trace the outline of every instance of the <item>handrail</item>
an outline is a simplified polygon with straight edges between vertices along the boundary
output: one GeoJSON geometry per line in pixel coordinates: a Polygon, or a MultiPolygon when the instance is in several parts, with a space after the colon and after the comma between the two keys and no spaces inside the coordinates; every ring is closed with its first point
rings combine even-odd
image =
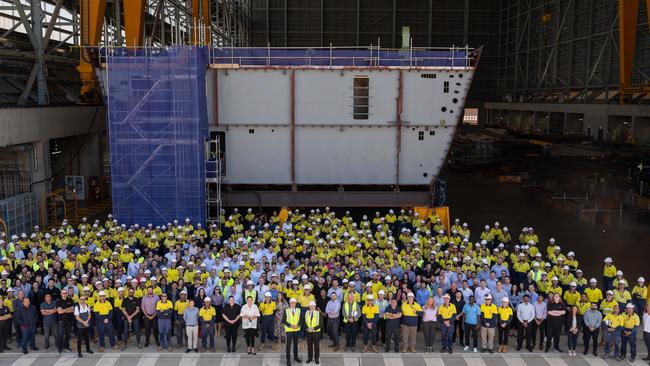
{"type": "Polygon", "coordinates": [[[468,47],[436,47],[396,49],[376,47],[316,47],[312,48],[298,47],[224,47],[212,48],[210,54],[211,64],[231,65],[239,67],[276,67],[281,66],[316,67],[394,67],[427,67],[468,68],[476,62],[480,54],[476,49],[468,47]]]}

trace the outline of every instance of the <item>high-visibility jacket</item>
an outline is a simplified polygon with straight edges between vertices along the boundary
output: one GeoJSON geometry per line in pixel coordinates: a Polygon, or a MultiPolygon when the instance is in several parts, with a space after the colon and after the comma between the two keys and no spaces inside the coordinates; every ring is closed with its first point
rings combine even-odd
{"type": "Polygon", "coordinates": [[[254,289],[250,290],[246,289],[245,291],[244,289],[244,300],[246,301],[249,296],[252,298],[254,304],[255,303],[257,302],[257,291],[254,289]]]}
{"type": "Polygon", "coordinates": [[[540,270],[536,271],[532,271],[532,278],[536,283],[540,281],[541,279],[542,271],[540,270]]]}
{"type": "MultiPolygon", "coordinates": [[[[300,308],[295,307],[297,308],[291,309],[293,308],[288,308],[285,310],[286,322],[290,325],[299,325],[300,321],[301,312],[300,308]]],[[[290,332],[296,332],[300,330],[300,328],[294,329],[289,326],[285,325],[285,332],[289,333],[290,332]]]]}
{"type": "Polygon", "coordinates": [[[313,333],[320,332],[320,314],[318,310],[316,310],[312,312],[308,310],[305,314],[305,324],[308,330],[313,328],[313,333]]]}
{"type": "Polygon", "coordinates": [[[343,317],[343,322],[346,323],[348,322],[348,316],[353,316],[353,314],[359,314],[359,311],[358,306],[356,302],[354,302],[351,304],[347,302],[342,303],[342,307],[341,311],[344,312],[346,316],[343,317]]]}

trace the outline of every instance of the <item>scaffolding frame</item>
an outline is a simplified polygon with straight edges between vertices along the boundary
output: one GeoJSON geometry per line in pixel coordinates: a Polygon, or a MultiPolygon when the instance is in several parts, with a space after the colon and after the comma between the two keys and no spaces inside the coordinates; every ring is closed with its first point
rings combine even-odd
{"type": "MultiPolygon", "coordinates": [[[[598,0],[583,1],[575,0],[528,0],[514,1],[502,0],[498,78],[497,90],[501,100],[507,102],[618,103],[620,92],[619,37],[619,4],[624,1],[598,0]]],[[[638,10],[638,19],[635,25],[638,31],[635,53],[637,61],[632,70],[632,83],[641,85],[650,83],[650,63],[641,61],[650,59],[650,46],[646,2],[642,1],[638,10]]],[[[646,96],[639,92],[632,101],[638,102],[646,96]]]]}
{"type": "Polygon", "coordinates": [[[222,200],[221,191],[224,174],[224,169],[223,160],[221,152],[221,140],[217,134],[215,138],[210,138],[206,143],[206,168],[205,173],[206,195],[206,216],[209,223],[216,223],[220,229],[222,224],[221,219],[222,200]]]}

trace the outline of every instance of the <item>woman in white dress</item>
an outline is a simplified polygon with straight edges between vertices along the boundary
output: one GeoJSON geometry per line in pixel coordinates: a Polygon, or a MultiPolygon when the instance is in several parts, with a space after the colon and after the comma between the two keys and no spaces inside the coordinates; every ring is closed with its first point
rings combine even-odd
{"type": "Polygon", "coordinates": [[[246,304],[242,306],[240,315],[242,320],[242,328],[244,331],[245,338],[247,346],[247,353],[255,355],[256,354],[255,347],[255,339],[257,331],[257,324],[260,313],[258,307],[254,304],[251,295],[246,300],[246,304]]]}

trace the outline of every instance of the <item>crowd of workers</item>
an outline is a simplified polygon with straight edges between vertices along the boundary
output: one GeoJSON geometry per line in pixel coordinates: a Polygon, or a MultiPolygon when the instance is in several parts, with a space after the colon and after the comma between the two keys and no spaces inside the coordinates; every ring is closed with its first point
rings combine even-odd
{"type": "Polygon", "coordinates": [[[221,225],[203,226],[188,219],[157,226],[124,225],[109,215],[105,223],[83,221],[75,228],[64,221],[60,227],[44,233],[36,226],[32,233],[0,239],[0,351],[9,350],[12,340],[21,351],[37,350],[35,338],[40,329],[47,350],[52,339],[59,353],[71,351],[70,340],[75,336],[78,356],[83,358],[82,345],[89,354],[94,341],[102,353],[107,346],[124,350],[129,347],[148,348],[153,337],[159,351],[183,348],[188,352],[215,351],[215,337],[226,336],[226,352],[235,352],[240,332],[244,335],[248,355],[284,344],[287,364],[294,360],[300,363],[299,346],[307,348],[308,362],[319,363],[321,338],[329,338],[331,350],[357,351],[357,340],[361,337],[363,351],[416,352],[416,337],[423,332],[424,352],[433,352],[437,333],[441,352],[508,352],[509,338],[516,336],[516,349],[560,351],[560,334],[566,334],[568,354],[576,355],[580,334],[583,354],[598,354],[598,345],[604,345],[603,357],[636,358],[637,332],[642,332],[646,347],[650,350],[650,306],[646,306],[648,293],[643,277],[630,284],[609,258],[604,259],[603,273],[586,278],[573,251],[564,252],[553,237],[544,246],[532,226],[513,234],[497,222],[473,233],[467,224],[455,219],[448,231],[435,213],[422,217],[410,210],[378,212],[372,217],[354,218],[348,211],[339,216],[327,208],[258,215],[252,211],[221,213],[221,225]]]}

